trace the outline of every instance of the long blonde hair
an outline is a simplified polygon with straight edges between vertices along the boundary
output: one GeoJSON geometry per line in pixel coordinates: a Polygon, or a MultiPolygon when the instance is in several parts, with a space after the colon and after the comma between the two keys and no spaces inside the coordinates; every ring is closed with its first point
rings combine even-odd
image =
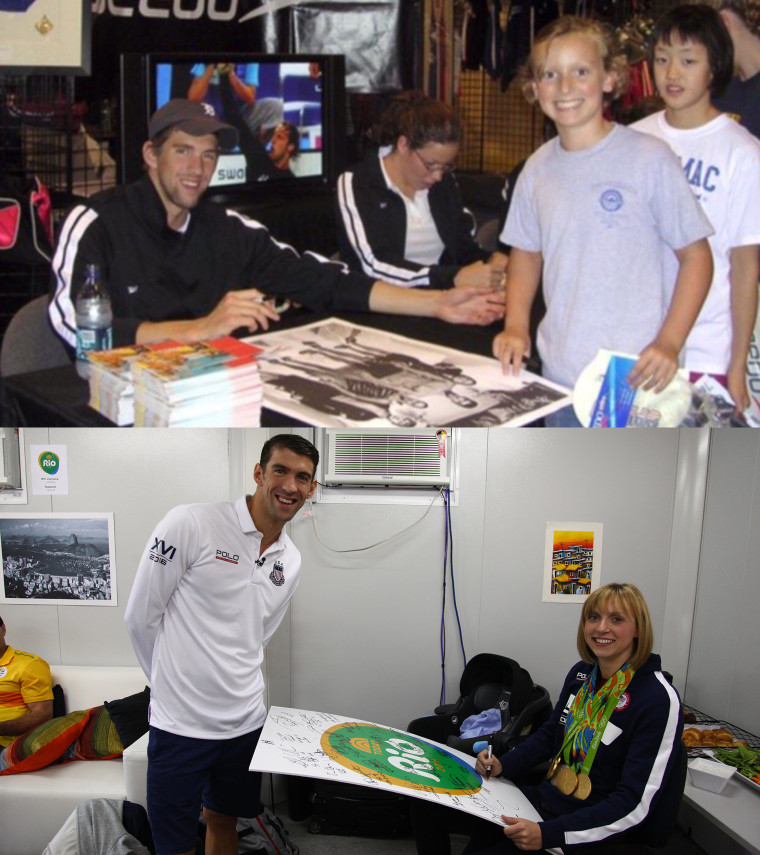
{"type": "Polygon", "coordinates": [[[582,660],[593,665],[598,661],[587,644],[584,631],[586,622],[590,614],[606,607],[609,603],[614,602],[636,622],[638,636],[634,641],[634,653],[629,662],[630,667],[637,671],[648,660],[653,648],[653,633],[648,606],[641,592],[635,585],[628,583],[611,583],[597,589],[588,596],[584,602],[577,634],[577,648],[582,660]]]}

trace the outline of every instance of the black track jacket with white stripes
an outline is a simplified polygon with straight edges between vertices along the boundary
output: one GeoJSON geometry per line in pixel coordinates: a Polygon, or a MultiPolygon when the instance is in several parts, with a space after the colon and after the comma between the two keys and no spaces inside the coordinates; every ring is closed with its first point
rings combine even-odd
{"type": "Polygon", "coordinates": [[[429,266],[419,264],[404,258],[406,238],[406,210],[402,198],[386,185],[378,154],[373,152],[362,162],[339,177],[337,186],[338,224],[338,237],[341,258],[354,270],[405,287],[429,286],[436,289],[453,287],[454,278],[461,267],[490,257],[490,253],[481,249],[473,238],[474,218],[464,206],[459,188],[453,175],[447,174],[430,189],[428,197],[432,216],[445,250],[438,264],[429,266]]]}
{"type": "Polygon", "coordinates": [[[198,318],[210,313],[227,291],[255,287],[269,295],[290,298],[317,311],[367,311],[373,280],[308,252],[300,256],[292,247],[276,242],[262,224],[203,199],[192,211],[187,229],[181,233],[167,227],[165,209],[150,179],[146,175],[133,184],[107,191],[77,205],[69,212],[62,227],[52,266],[53,292],[48,312],[55,331],[69,345],[75,347],[76,331],[74,303],[86,264],[99,264],[112,301],[114,317],[114,347],[133,343],[139,323],[198,318]]]}
{"type": "MultiPolygon", "coordinates": [[[[634,675],[613,711],[589,773],[592,784],[591,793],[584,802],[564,794],[545,778],[536,790],[527,789],[544,820],[540,822],[543,848],[564,847],[597,844],[604,855],[604,843],[625,840],[644,820],[659,828],[669,817],[676,793],[683,722],[681,702],[677,692],[662,673],[660,655],[652,654],[634,675]]],[[[564,739],[567,710],[583,684],[589,677],[592,666],[580,661],[569,671],[550,719],[524,742],[501,758],[504,776],[514,779],[559,753],[564,739]]]]}

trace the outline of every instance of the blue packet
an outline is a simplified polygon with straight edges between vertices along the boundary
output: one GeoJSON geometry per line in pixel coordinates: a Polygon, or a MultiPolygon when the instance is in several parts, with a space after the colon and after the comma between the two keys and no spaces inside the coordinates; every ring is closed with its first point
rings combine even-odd
{"type": "Polygon", "coordinates": [[[637,390],[628,383],[627,378],[637,361],[635,357],[629,357],[612,354],[610,358],[591,416],[590,427],[627,427],[635,396],[637,390]]]}

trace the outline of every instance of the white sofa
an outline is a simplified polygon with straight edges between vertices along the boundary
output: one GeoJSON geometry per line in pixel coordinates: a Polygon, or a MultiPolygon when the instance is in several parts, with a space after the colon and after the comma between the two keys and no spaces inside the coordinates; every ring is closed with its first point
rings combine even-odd
{"type": "MultiPolygon", "coordinates": [[[[99,797],[131,800],[146,807],[147,740],[146,735],[126,749],[122,758],[100,761],[76,760],[64,765],[50,767],[31,772],[0,776],[0,852],[4,855],[40,855],[71,813],[80,802],[99,797]]],[[[140,667],[51,666],[53,684],[59,683],[64,691],[67,712],[89,708],[142,691],[147,681],[140,667]]]]}

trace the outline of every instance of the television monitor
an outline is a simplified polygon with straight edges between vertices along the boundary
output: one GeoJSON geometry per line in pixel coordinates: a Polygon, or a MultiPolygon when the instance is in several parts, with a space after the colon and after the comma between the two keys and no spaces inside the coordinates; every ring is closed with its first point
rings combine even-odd
{"type": "Polygon", "coordinates": [[[253,200],[262,193],[271,194],[275,188],[284,193],[300,193],[322,186],[331,188],[345,165],[345,76],[343,56],[264,54],[228,52],[157,53],[121,55],[122,181],[130,182],[142,174],[142,145],[145,140],[149,116],[173,97],[190,97],[210,103],[222,120],[238,128],[241,143],[234,151],[221,153],[208,192],[225,200],[253,200]]]}

